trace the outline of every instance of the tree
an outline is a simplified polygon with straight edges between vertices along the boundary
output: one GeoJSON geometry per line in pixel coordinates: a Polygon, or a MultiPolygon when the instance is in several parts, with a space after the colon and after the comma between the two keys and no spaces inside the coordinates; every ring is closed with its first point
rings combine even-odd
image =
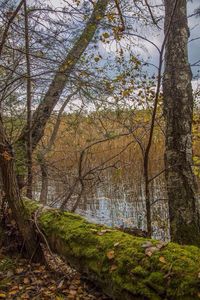
{"type": "MultiPolygon", "coordinates": [[[[70,75],[76,64],[92,39],[100,22],[104,16],[109,0],[99,0],[94,6],[93,11],[82,33],[75,42],[73,46],[66,56],[65,60],[61,63],[53,79],[43,100],[38,107],[33,115],[31,136],[32,144],[32,150],[36,147],[43,135],[45,126],[50,116],[53,109],[57,103],[65,87],[70,75]]],[[[15,171],[15,155],[12,146],[6,136],[5,129],[1,113],[0,111],[0,163],[3,180],[3,186],[6,198],[11,209],[20,231],[25,241],[26,250],[30,257],[35,256],[36,260],[40,260],[42,253],[41,249],[38,248],[38,242],[33,228],[26,219],[26,213],[21,198],[18,185],[17,184],[17,177],[15,171]],[[37,256],[36,253],[37,249],[39,250],[37,256]]],[[[26,149],[29,133],[30,124],[27,124],[24,129],[18,141],[15,146],[18,153],[22,150],[24,155],[25,161],[26,164],[26,149]]],[[[2,39],[0,43],[0,49],[2,50],[6,40],[10,24],[16,16],[20,8],[15,10],[12,14],[8,22],[9,26],[6,26],[2,35],[2,39]]]]}
{"type": "Polygon", "coordinates": [[[166,123],[166,147],[165,154],[166,176],[169,206],[170,229],[172,242],[173,241],[183,244],[191,244],[200,245],[200,221],[196,195],[197,189],[192,169],[192,134],[193,100],[191,80],[192,78],[191,70],[188,61],[188,56],[187,47],[189,32],[187,22],[187,0],[165,0],[165,34],[168,33],[165,50],[165,67],[163,84],[164,102],[164,111],[166,123]]]}

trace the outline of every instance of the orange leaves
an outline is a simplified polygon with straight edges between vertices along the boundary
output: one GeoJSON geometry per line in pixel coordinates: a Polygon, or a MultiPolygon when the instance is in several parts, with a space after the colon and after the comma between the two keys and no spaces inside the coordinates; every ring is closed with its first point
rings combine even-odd
{"type": "Polygon", "coordinates": [[[106,254],[108,259],[111,260],[115,257],[115,253],[114,250],[111,250],[106,253],[108,254],[106,254]]]}
{"type": "Polygon", "coordinates": [[[9,161],[13,158],[12,157],[7,151],[4,151],[1,155],[3,156],[4,160],[9,161]]]}
{"type": "Polygon", "coordinates": [[[160,258],[159,256],[159,261],[164,264],[166,264],[167,263],[164,257],[162,255],[160,258]]]}

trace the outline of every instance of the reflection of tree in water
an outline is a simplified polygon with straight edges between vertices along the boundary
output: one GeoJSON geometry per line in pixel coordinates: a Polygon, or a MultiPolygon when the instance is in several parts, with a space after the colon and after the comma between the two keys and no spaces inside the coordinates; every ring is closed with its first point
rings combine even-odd
{"type": "MultiPolygon", "coordinates": [[[[132,184],[131,182],[121,183],[113,183],[108,177],[108,180],[104,181],[102,185],[86,192],[83,196],[76,212],[84,216],[89,220],[96,223],[105,224],[109,226],[125,228],[138,228],[146,231],[146,222],[145,201],[144,186],[138,182],[132,184]]],[[[152,213],[153,223],[152,221],[153,237],[155,238],[164,240],[168,240],[169,236],[168,215],[168,209],[165,191],[165,183],[163,178],[157,178],[151,185],[151,193],[152,213]]],[[[59,202],[54,202],[55,199],[59,199],[59,195],[62,195],[65,187],[61,182],[51,180],[49,188],[49,195],[48,204],[53,203],[53,206],[59,207],[59,202]]],[[[71,207],[76,199],[74,195],[73,195],[66,209],[70,210],[71,207]]],[[[40,191],[40,185],[38,182],[38,191],[40,191]]],[[[40,193],[34,195],[38,198],[40,193]]]]}
{"type": "MultiPolygon", "coordinates": [[[[97,193],[96,196],[87,199],[87,203],[84,209],[80,206],[76,212],[84,216],[91,221],[102,224],[124,228],[133,228],[135,227],[146,231],[146,229],[145,199],[142,193],[139,197],[131,198],[129,189],[125,194],[124,190],[122,194],[122,188],[121,193],[117,193],[117,195],[112,195],[112,197],[108,197],[104,194],[102,190],[97,193]]],[[[166,199],[164,196],[165,191],[163,190],[162,186],[158,186],[154,185],[152,192],[153,201],[152,202],[152,210],[153,222],[152,226],[153,230],[153,237],[159,239],[166,240],[169,238],[168,217],[168,208],[166,199]]]]}

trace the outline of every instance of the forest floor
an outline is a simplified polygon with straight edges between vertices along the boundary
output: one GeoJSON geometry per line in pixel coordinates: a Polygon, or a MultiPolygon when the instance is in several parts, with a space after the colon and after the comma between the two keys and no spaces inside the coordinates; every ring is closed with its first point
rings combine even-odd
{"type": "Polygon", "coordinates": [[[52,253],[48,245],[44,245],[42,246],[44,253],[45,261],[45,265],[37,263],[30,262],[30,260],[23,258],[21,254],[23,251],[23,244],[16,226],[15,222],[8,222],[4,228],[4,239],[2,240],[0,235],[0,299],[13,300],[60,300],[64,299],[69,300],[112,300],[105,295],[96,287],[94,282],[92,283],[87,280],[87,278],[72,268],[57,255],[52,253]]]}
{"type": "Polygon", "coordinates": [[[89,283],[86,279],[83,279],[79,273],[72,271],[73,275],[69,275],[69,266],[62,265],[63,272],[59,272],[53,268],[37,263],[31,263],[26,259],[16,257],[6,256],[4,249],[0,249],[0,299],[12,300],[16,299],[17,300],[23,299],[40,300],[60,300],[64,299],[69,300],[110,300],[107,296],[103,295],[101,291],[97,290],[94,284],[89,283]],[[64,273],[66,267],[67,269],[66,274],[64,273]]]}

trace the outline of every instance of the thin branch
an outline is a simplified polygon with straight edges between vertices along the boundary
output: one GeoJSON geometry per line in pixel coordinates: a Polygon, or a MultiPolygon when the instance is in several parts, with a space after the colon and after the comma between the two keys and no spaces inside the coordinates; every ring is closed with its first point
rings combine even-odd
{"type": "Polygon", "coordinates": [[[24,0],[21,0],[17,7],[8,21],[8,22],[4,30],[0,44],[0,56],[1,58],[3,48],[7,38],[9,29],[16,16],[21,8],[24,2],[24,0]]]}

